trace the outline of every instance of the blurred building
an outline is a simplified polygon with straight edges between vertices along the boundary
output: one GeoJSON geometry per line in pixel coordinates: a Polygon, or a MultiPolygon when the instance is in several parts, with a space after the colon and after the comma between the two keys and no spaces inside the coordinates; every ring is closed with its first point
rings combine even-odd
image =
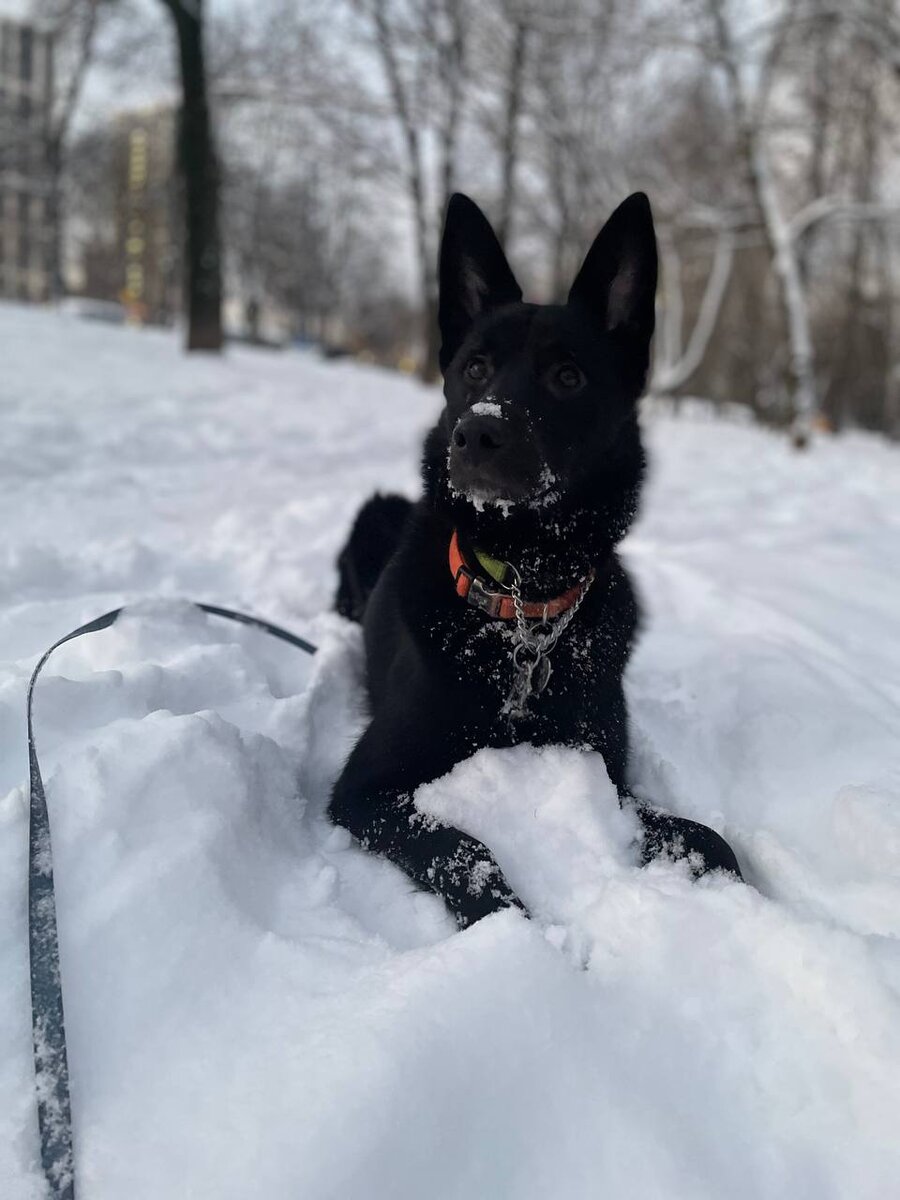
{"type": "Polygon", "coordinates": [[[31,25],[0,18],[0,297],[38,301],[48,299],[51,289],[50,267],[51,231],[49,217],[49,177],[46,152],[46,134],[51,115],[53,45],[51,36],[31,25]]]}
{"type": "Polygon", "coordinates": [[[171,321],[180,304],[180,234],[179,203],[175,165],[175,114],[170,107],[156,107],[121,115],[116,121],[114,163],[117,177],[116,248],[121,285],[118,297],[125,306],[132,320],[141,322],[164,323],[171,321]]]}

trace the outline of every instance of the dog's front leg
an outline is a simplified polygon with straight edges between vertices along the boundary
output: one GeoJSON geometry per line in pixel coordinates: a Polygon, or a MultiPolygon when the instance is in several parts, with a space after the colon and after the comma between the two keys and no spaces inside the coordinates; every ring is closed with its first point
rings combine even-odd
{"type": "Polygon", "coordinates": [[[411,797],[417,786],[447,772],[457,760],[450,747],[423,746],[407,728],[402,739],[380,727],[376,719],[363,736],[350,757],[334,789],[328,814],[367,848],[381,854],[403,869],[412,880],[442,897],[462,929],[505,907],[525,908],[512,891],[489,850],[477,840],[418,812],[411,797]],[[427,778],[416,778],[416,765],[428,764],[427,778]]]}

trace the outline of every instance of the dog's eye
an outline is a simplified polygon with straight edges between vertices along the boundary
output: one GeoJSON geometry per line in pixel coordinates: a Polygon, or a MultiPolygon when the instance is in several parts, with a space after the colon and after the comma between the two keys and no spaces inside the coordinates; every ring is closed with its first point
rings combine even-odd
{"type": "Polygon", "coordinates": [[[559,366],[554,373],[554,382],[562,389],[566,391],[573,391],[579,389],[585,381],[584,377],[578,366],[570,362],[559,366]]]}
{"type": "Polygon", "coordinates": [[[464,372],[466,379],[474,383],[481,383],[487,380],[490,374],[490,370],[486,359],[481,356],[474,356],[466,365],[464,372]]]}

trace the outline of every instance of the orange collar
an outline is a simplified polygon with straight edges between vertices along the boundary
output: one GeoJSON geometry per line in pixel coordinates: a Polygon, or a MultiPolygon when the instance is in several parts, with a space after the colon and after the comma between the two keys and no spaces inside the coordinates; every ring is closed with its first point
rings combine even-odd
{"type": "MultiPolygon", "coordinates": [[[[457,594],[473,606],[496,618],[515,619],[516,611],[513,597],[507,590],[493,591],[488,589],[481,578],[467,563],[460,548],[457,531],[453,531],[449,547],[449,567],[455,583],[457,594]]],[[[522,601],[523,615],[529,620],[547,620],[559,616],[579,600],[593,580],[595,573],[593,568],[586,578],[562,594],[548,601],[522,601]]]]}

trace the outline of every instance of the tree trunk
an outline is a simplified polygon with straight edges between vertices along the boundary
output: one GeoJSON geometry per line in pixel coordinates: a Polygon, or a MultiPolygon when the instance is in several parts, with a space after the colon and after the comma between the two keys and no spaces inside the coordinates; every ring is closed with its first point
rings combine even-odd
{"type": "Polygon", "coordinates": [[[408,129],[410,146],[409,151],[410,190],[413,206],[416,237],[416,251],[419,268],[423,326],[422,330],[423,356],[418,373],[424,382],[430,382],[438,377],[439,336],[437,326],[437,267],[433,244],[429,234],[428,210],[418,140],[415,129],[408,129]]]}
{"type": "Polygon", "coordinates": [[[775,274],[778,281],[782,312],[786,323],[789,349],[789,374],[791,385],[794,423],[800,435],[806,437],[818,412],[818,400],[809,312],[796,249],[788,224],[780,209],[767,159],[758,135],[753,137],[749,157],[750,171],[763,219],[764,228],[775,274]]]}
{"type": "Polygon", "coordinates": [[[521,108],[527,37],[527,27],[523,21],[517,21],[515,28],[507,81],[506,107],[501,151],[502,167],[502,184],[499,216],[496,233],[501,244],[507,250],[511,234],[512,216],[515,198],[515,177],[518,158],[520,112],[521,108]]]}
{"type": "MultiPolygon", "coordinates": [[[[811,85],[811,143],[808,170],[808,190],[812,197],[825,196],[828,192],[826,172],[826,162],[831,138],[832,110],[834,104],[830,44],[834,23],[830,17],[823,14],[815,24],[811,32],[814,42],[814,63],[811,85]]],[[[802,279],[805,286],[809,279],[817,231],[816,226],[811,226],[797,245],[802,279]]]]}
{"type": "MultiPolygon", "coordinates": [[[[866,246],[871,229],[864,221],[853,225],[853,246],[850,258],[848,284],[844,302],[844,317],[841,338],[848,364],[855,363],[868,354],[866,331],[871,315],[864,291],[863,280],[866,263],[866,246]]],[[[878,139],[877,62],[875,53],[867,47],[860,74],[862,128],[859,155],[854,173],[854,197],[862,206],[873,203],[876,190],[878,139]]],[[[849,422],[871,427],[878,414],[867,411],[866,397],[855,373],[853,378],[846,377],[846,371],[840,371],[838,392],[834,397],[833,411],[835,428],[843,429],[849,422]]]]}
{"type": "Polygon", "coordinates": [[[896,256],[892,253],[892,243],[886,222],[881,231],[881,248],[880,261],[882,280],[882,288],[885,299],[884,328],[885,350],[884,401],[884,428],[888,436],[900,442],[900,367],[894,364],[900,363],[900,307],[894,282],[895,274],[892,268],[896,256]]]}
{"type": "Polygon", "coordinates": [[[384,1],[373,4],[372,13],[376,44],[387,79],[396,116],[400,125],[407,158],[407,181],[414,217],[416,255],[419,272],[423,327],[423,357],[419,374],[424,381],[436,379],[438,359],[437,303],[437,263],[430,231],[420,136],[409,103],[397,59],[394,38],[384,1]]]}
{"type": "MultiPolygon", "coordinates": [[[[46,131],[46,162],[48,179],[47,222],[51,233],[48,251],[48,269],[51,299],[60,300],[66,293],[63,264],[64,180],[69,132],[93,55],[98,18],[99,0],[86,0],[81,31],[76,56],[67,87],[60,97],[58,105],[51,102],[51,114],[46,131]]],[[[48,80],[48,95],[52,97],[56,81],[48,80]]],[[[61,26],[53,34],[58,38],[64,31],[61,26]]]]}
{"type": "Polygon", "coordinates": [[[63,185],[63,172],[62,147],[56,139],[52,139],[47,148],[47,165],[48,187],[46,204],[47,208],[46,217],[49,230],[48,267],[50,298],[55,301],[61,300],[66,292],[63,268],[63,244],[62,227],[64,218],[62,189],[63,185]]]}
{"type": "Polygon", "coordinates": [[[185,303],[188,320],[187,350],[220,351],[223,343],[222,314],[221,245],[219,227],[219,172],[208,100],[203,41],[203,0],[162,0],[173,16],[178,42],[182,89],[182,103],[179,116],[178,159],[183,182],[186,225],[185,284],[185,303]]]}
{"type": "MultiPolygon", "coordinates": [[[[455,186],[459,131],[463,110],[466,67],[465,15],[460,0],[448,0],[443,7],[448,27],[447,41],[440,49],[441,73],[446,102],[446,114],[439,133],[440,156],[440,192],[437,219],[439,229],[455,186]]],[[[425,382],[433,381],[439,377],[440,336],[438,326],[437,250],[428,240],[428,228],[426,220],[422,227],[423,280],[424,354],[420,375],[425,382]]],[[[418,183],[422,185],[420,168],[418,183]]]]}
{"type": "MultiPolygon", "coordinates": [[[[762,106],[751,103],[745,91],[736,49],[721,0],[707,0],[715,29],[719,62],[726,75],[739,144],[747,175],[748,185],[758,208],[778,288],[780,305],[785,323],[789,353],[788,367],[794,428],[798,445],[804,444],[818,411],[818,402],[810,321],[805,290],[792,230],[781,209],[764,142],[762,106]]],[[[763,80],[758,85],[761,97],[766,94],[769,81],[763,80]]]]}

